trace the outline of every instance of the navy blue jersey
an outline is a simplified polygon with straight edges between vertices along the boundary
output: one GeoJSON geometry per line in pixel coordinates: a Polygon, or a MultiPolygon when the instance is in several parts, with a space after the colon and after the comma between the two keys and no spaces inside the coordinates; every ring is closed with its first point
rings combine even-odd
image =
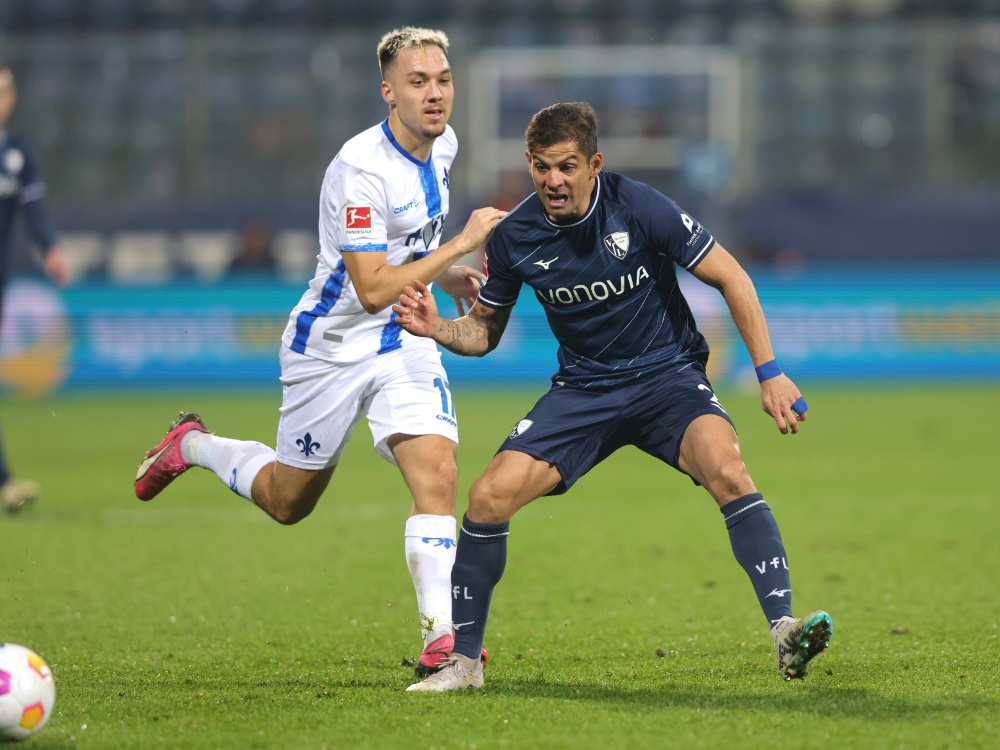
{"type": "Polygon", "coordinates": [[[650,375],[707,362],[709,349],[677,284],[676,265],[691,271],[711,249],[715,240],[702,226],[659,191],[617,173],[599,173],[587,213],[577,221],[560,225],[549,220],[537,195],[533,194],[505,217],[492,232],[486,248],[487,281],[479,296],[479,302],[493,308],[509,307],[516,303],[522,283],[530,285],[541,303],[559,344],[559,371],[552,380],[570,387],[605,390],[650,375]]]}
{"type": "Polygon", "coordinates": [[[39,177],[33,153],[22,138],[6,133],[0,133],[0,277],[7,256],[14,223],[19,209],[23,209],[28,228],[34,240],[40,245],[43,252],[48,250],[57,240],[43,208],[44,186],[39,177]]]}

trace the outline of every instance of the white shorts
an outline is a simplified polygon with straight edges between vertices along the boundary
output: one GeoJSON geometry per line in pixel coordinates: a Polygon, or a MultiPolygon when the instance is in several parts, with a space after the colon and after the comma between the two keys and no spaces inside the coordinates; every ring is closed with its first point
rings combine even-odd
{"type": "Polygon", "coordinates": [[[421,435],[438,434],[458,444],[457,423],[446,374],[437,349],[402,349],[353,364],[335,364],[300,354],[282,345],[280,355],[283,398],[277,436],[277,459],[283,464],[309,470],[317,470],[338,464],[362,412],[367,416],[375,447],[379,454],[392,464],[396,462],[387,444],[393,434],[421,435]]]}

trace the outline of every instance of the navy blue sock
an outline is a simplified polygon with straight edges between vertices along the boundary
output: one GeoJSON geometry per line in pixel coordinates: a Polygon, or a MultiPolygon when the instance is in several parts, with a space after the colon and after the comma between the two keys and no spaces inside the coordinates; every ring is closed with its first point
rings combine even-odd
{"type": "Polygon", "coordinates": [[[4,454],[2,436],[0,436],[0,486],[6,483],[10,477],[7,467],[4,454]]]}
{"type": "Polygon", "coordinates": [[[501,524],[485,524],[473,522],[464,516],[452,574],[453,607],[452,612],[456,633],[454,651],[472,658],[479,658],[482,646],[492,593],[495,586],[500,580],[505,570],[509,521],[501,524]]]}
{"type": "Polygon", "coordinates": [[[760,492],[740,497],[720,508],[725,518],[734,555],[749,576],[763,611],[770,624],[787,615],[791,616],[791,587],[786,555],[776,521],[760,492]]]}

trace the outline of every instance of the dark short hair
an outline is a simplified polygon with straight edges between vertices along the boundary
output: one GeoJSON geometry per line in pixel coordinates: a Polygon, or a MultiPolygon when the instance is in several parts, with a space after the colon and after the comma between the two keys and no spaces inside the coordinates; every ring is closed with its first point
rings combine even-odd
{"type": "Polygon", "coordinates": [[[585,102],[556,103],[539,111],[531,119],[525,132],[525,138],[529,152],[567,142],[574,142],[580,150],[588,159],[598,152],[598,127],[596,114],[591,105],[585,102]]]}
{"type": "Polygon", "coordinates": [[[400,29],[394,29],[383,36],[377,48],[380,71],[384,80],[387,74],[388,69],[402,50],[413,47],[422,48],[426,46],[439,46],[447,56],[449,45],[448,36],[441,30],[407,26],[400,29]]]}

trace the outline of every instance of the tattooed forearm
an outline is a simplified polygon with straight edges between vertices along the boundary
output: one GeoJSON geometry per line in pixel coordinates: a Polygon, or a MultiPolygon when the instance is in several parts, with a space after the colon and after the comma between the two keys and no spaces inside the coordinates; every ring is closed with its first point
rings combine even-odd
{"type": "Polygon", "coordinates": [[[465,356],[481,356],[488,352],[488,340],[485,329],[481,324],[469,321],[468,315],[457,320],[447,321],[441,321],[439,332],[435,337],[440,344],[453,353],[465,356]]]}
{"type": "Polygon", "coordinates": [[[510,310],[491,311],[486,314],[480,306],[476,306],[469,314],[456,320],[440,320],[437,332],[434,337],[442,346],[454,353],[465,356],[482,356],[493,350],[499,342],[510,315],[510,310]]]}

